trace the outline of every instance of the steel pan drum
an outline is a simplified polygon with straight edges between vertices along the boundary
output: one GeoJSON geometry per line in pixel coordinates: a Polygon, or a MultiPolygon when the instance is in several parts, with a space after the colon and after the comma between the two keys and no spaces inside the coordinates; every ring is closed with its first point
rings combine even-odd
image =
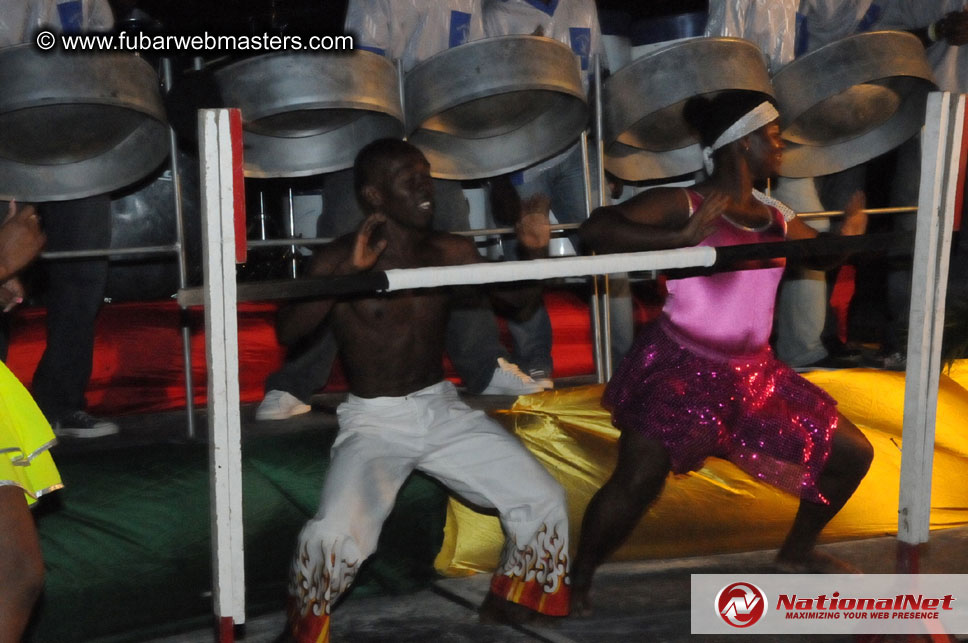
{"type": "Polygon", "coordinates": [[[233,63],[217,71],[215,75],[226,106],[241,108],[244,125],[245,176],[261,178],[296,177],[335,171],[351,167],[359,148],[378,138],[403,136],[403,114],[400,106],[399,85],[396,69],[392,62],[380,55],[362,50],[346,53],[322,55],[283,53],[260,56],[233,63]]]}
{"type": "Polygon", "coordinates": [[[749,90],[772,96],[773,90],[762,52],[753,44],[744,40],[729,38],[697,38],[676,43],[635,60],[609,78],[603,86],[603,138],[605,145],[605,166],[608,171],[625,180],[636,181],[669,178],[702,169],[702,157],[696,137],[682,117],[683,104],[691,97],[728,90],[749,90]]]}
{"type": "MultiPolygon", "coordinates": [[[[114,196],[111,203],[111,237],[110,248],[126,248],[170,245],[176,240],[176,222],[173,180],[168,169],[151,174],[140,182],[114,196]]],[[[115,301],[139,301],[164,299],[173,295],[179,286],[177,257],[172,254],[136,255],[112,258],[109,267],[105,296],[115,301]]],[[[202,270],[200,196],[198,162],[186,153],[179,151],[179,157],[184,239],[189,285],[201,284],[202,270]]]]}
{"type": "Polygon", "coordinates": [[[780,107],[782,135],[787,143],[781,174],[792,177],[808,177],[829,174],[860,164],[892,149],[918,132],[924,121],[927,94],[936,87],[923,47],[917,37],[903,32],[883,31],[856,35],[825,46],[784,66],[772,79],[780,107]]]}
{"type": "Polygon", "coordinates": [[[156,74],[149,64],[133,54],[100,52],[95,55],[50,53],[40,53],[32,44],[0,49],[0,198],[15,198],[28,201],[54,201],[80,198],[110,192],[136,182],[156,169],[168,154],[168,131],[156,74]]]}
{"type": "Polygon", "coordinates": [[[587,124],[588,110],[576,57],[568,47],[555,40],[537,36],[504,36],[475,41],[441,52],[417,65],[405,77],[405,91],[408,140],[420,148],[430,161],[432,174],[439,178],[465,180],[497,175],[526,167],[553,155],[575,142],[587,124]]]}

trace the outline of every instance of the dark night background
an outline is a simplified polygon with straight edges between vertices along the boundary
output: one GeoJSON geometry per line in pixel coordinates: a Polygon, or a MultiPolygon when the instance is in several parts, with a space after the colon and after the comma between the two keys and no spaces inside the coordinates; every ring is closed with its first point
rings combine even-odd
{"type": "MultiPolygon", "coordinates": [[[[217,0],[110,0],[118,18],[123,19],[135,7],[157,19],[168,32],[192,32],[207,29],[229,34],[256,33],[279,28],[302,31],[329,34],[341,31],[346,8],[346,0],[239,0],[231,3],[217,0]]],[[[597,0],[598,9],[620,10],[629,14],[631,21],[658,16],[695,11],[706,11],[707,0],[597,0]]]]}

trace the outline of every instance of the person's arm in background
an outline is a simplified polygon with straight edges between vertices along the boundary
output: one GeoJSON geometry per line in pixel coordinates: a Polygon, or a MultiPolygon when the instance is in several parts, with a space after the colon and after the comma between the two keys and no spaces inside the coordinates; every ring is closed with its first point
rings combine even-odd
{"type": "Polygon", "coordinates": [[[41,229],[38,215],[32,204],[19,207],[11,201],[6,219],[0,227],[0,302],[3,312],[7,312],[23,301],[24,291],[16,275],[37,256],[46,241],[46,237],[41,229]]]}

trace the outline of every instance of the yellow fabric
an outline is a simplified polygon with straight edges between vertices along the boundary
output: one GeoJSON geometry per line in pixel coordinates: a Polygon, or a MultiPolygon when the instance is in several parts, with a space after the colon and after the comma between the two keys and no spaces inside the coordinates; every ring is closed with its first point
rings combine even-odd
{"type": "Polygon", "coordinates": [[[62,487],[61,479],[48,450],[55,442],[55,437],[49,424],[28,392],[6,366],[0,363],[0,485],[14,485],[24,490],[28,504],[32,504],[42,495],[62,487]]]}
{"type": "MultiPolygon", "coordinates": [[[[613,560],[691,556],[777,547],[788,530],[798,503],[796,498],[754,480],[727,461],[711,458],[701,471],[671,477],[662,494],[613,560]]],[[[872,468],[853,497],[822,533],[824,542],[896,534],[904,383],[903,373],[855,369],[807,373],[806,377],[838,399],[840,411],[863,431],[876,450],[872,468]]],[[[581,519],[588,501],[610,474],[615,462],[617,433],[599,402],[602,386],[592,386],[522,397],[507,415],[523,442],[563,485],[568,495],[572,545],[577,544],[581,519]]],[[[968,361],[962,361],[941,378],[932,487],[931,529],[968,525],[968,433],[965,429],[968,401],[968,383],[968,361]]],[[[454,499],[449,502],[444,542],[434,565],[446,575],[462,575],[495,569],[504,539],[497,518],[477,513],[454,499]]]]}

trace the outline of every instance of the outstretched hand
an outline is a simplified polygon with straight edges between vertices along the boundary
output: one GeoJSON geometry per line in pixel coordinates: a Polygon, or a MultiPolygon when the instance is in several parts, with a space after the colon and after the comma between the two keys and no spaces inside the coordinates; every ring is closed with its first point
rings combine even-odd
{"type": "Polygon", "coordinates": [[[18,209],[15,203],[11,202],[9,206],[7,216],[0,229],[0,262],[2,269],[0,276],[7,277],[12,276],[26,266],[40,251],[46,241],[46,237],[41,229],[39,218],[35,209],[32,205],[26,205],[18,209]]]}
{"type": "Polygon", "coordinates": [[[351,271],[360,272],[371,269],[376,263],[380,256],[387,246],[387,239],[382,239],[374,242],[373,238],[377,229],[387,221],[386,217],[378,212],[368,216],[362,223],[357,231],[349,262],[351,271]]]}
{"type": "Polygon", "coordinates": [[[521,202],[521,214],[515,228],[518,240],[521,245],[530,250],[541,250],[546,248],[550,241],[550,223],[549,219],[550,199],[546,194],[535,194],[521,202]]]}
{"type": "Polygon", "coordinates": [[[729,201],[729,196],[723,192],[715,191],[708,195],[695,213],[691,216],[683,229],[686,245],[690,246],[698,244],[715,232],[717,220],[722,216],[729,201]]]}
{"type": "Polygon", "coordinates": [[[841,236],[851,236],[862,235],[866,230],[868,219],[867,213],[865,212],[866,202],[865,192],[857,191],[850,198],[845,207],[845,213],[840,231],[841,236]]]}

